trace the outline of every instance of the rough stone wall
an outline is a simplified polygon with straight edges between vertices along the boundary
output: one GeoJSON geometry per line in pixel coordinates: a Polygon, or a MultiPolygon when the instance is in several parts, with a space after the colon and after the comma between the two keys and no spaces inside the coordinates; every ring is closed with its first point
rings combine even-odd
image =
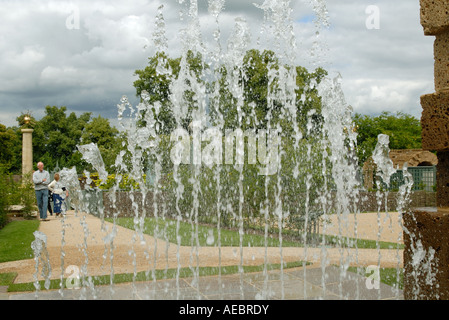
{"type": "Polygon", "coordinates": [[[440,92],[421,96],[421,103],[423,110],[421,119],[422,133],[422,145],[424,150],[444,150],[449,149],[449,91],[447,92],[440,92]]]}
{"type": "Polygon", "coordinates": [[[437,166],[437,191],[438,189],[437,196],[437,202],[440,207],[444,207],[449,208],[449,151],[442,151],[438,153],[439,160],[439,164],[437,166]]]}
{"type": "Polygon", "coordinates": [[[444,33],[438,34],[434,43],[434,51],[435,61],[434,74],[435,88],[437,92],[440,91],[449,90],[449,36],[449,29],[444,33]]]}
{"type": "Polygon", "coordinates": [[[449,0],[420,0],[421,10],[421,21],[425,35],[431,35],[436,37],[434,46],[435,64],[435,93],[422,96],[421,101],[423,111],[421,120],[422,128],[422,143],[423,149],[437,151],[438,162],[437,169],[437,206],[433,209],[428,208],[411,210],[408,214],[404,215],[404,298],[408,300],[449,300],[449,294],[449,156],[449,26],[449,0]]]}
{"type": "Polygon", "coordinates": [[[437,170],[437,207],[449,207],[449,199],[448,195],[449,179],[447,163],[449,148],[449,0],[420,0],[421,16],[421,23],[423,27],[425,35],[435,36],[434,51],[434,58],[435,62],[434,71],[435,93],[424,95],[420,98],[423,109],[421,120],[422,128],[422,146],[424,150],[437,151],[439,164],[437,170]]]}
{"type": "Polygon", "coordinates": [[[421,25],[423,26],[425,35],[434,35],[438,34],[443,33],[449,29],[449,21],[447,18],[449,14],[449,0],[420,0],[421,20],[421,25]]]}
{"type": "Polygon", "coordinates": [[[414,167],[419,166],[423,163],[428,163],[431,165],[437,165],[438,161],[437,156],[433,153],[425,150],[419,149],[392,149],[389,154],[390,158],[393,161],[393,165],[396,169],[397,165],[401,170],[406,161],[409,167],[414,167]]]}
{"type": "Polygon", "coordinates": [[[404,228],[411,233],[404,232],[404,298],[407,300],[449,300],[449,224],[449,214],[442,212],[419,211],[417,210],[404,215],[403,218],[404,228]]]}

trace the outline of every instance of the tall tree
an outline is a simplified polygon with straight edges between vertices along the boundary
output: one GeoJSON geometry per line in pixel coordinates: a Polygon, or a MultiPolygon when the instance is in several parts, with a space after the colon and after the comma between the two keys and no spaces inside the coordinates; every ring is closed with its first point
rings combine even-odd
{"type": "Polygon", "coordinates": [[[75,147],[79,144],[82,133],[91,117],[91,113],[84,113],[78,118],[74,112],[66,115],[67,108],[64,106],[60,107],[54,106],[46,106],[45,111],[45,116],[35,124],[33,136],[33,149],[35,161],[43,161],[48,168],[55,168],[58,163],[60,168],[67,167],[76,166],[80,169],[82,161],[79,153],[75,147]]]}
{"type": "MultiPolygon", "coordinates": [[[[218,78],[216,83],[212,82],[206,83],[202,80],[205,67],[201,55],[188,52],[185,61],[181,58],[174,59],[170,58],[164,53],[157,53],[149,59],[149,65],[142,70],[136,70],[135,74],[140,78],[134,82],[137,95],[141,95],[144,90],[148,92],[148,102],[152,105],[159,105],[157,120],[162,128],[161,133],[169,133],[174,128],[175,122],[173,111],[173,105],[170,100],[172,83],[179,79],[180,73],[186,69],[190,76],[182,78],[186,83],[184,94],[185,101],[188,106],[188,112],[184,116],[182,126],[187,129],[192,119],[192,111],[195,107],[195,93],[190,86],[193,79],[207,88],[210,97],[209,106],[211,121],[215,125],[222,121],[225,128],[231,129],[236,127],[257,129],[266,128],[269,112],[271,116],[271,121],[282,122],[282,126],[287,127],[290,120],[282,119],[282,108],[283,102],[276,99],[269,104],[268,99],[268,94],[278,91],[281,84],[278,76],[273,76],[280,67],[280,62],[273,51],[267,50],[262,52],[253,49],[246,52],[239,70],[236,66],[220,65],[217,71],[218,78]],[[243,102],[241,109],[242,119],[238,119],[237,110],[240,98],[243,102]],[[243,89],[242,96],[235,92],[235,85],[243,89]]],[[[311,73],[303,67],[285,66],[288,71],[295,67],[296,85],[295,96],[296,120],[305,133],[310,111],[315,110],[312,121],[318,125],[321,120],[321,102],[316,86],[328,72],[320,68],[311,73]]]]}
{"type": "Polygon", "coordinates": [[[193,90],[191,89],[192,81],[196,81],[204,84],[201,78],[204,67],[201,55],[199,53],[195,55],[192,51],[188,51],[184,61],[183,58],[171,59],[165,53],[159,52],[149,59],[148,65],[142,70],[136,70],[135,74],[140,78],[134,82],[137,96],[141,96],[144,90],[147,92],[147,102],[154,107],[152,113],[157,114],[156,119],[158,126],[158,133],[167,134],[171,132],[176,126],[176,121],[173,109],[173,104],[170,98],[171,93],[171,85],[179,78],[181,71],[189,76],[182,78],[185,89],[182,97],[187,105],[187,113],[182,115],[181,124],[186,130],[192,120],[192,112],[195,107],[195,95],[193,90]]]}
{"type": "Polygon", "coordinates": [[[293,129],[291,121],[296,121],[300,130],[306,136],[306,128],[309,121],[318,126],[322,122],[321,111],[321,99],[318,93],[317,86],[327,73],[324,69],[320,68],[311,73],[306,68],[299,66],[283,66],[283,70],[288,73],[295,70],[292,74],[282,76],[280,62],[273,51],[267,50],[261,51],[253,49],[247,51],[243,59],[242,71],[239,75],[239,84],[243,89],[243,104],[241,112],[244,119],[238,119],[237,110],[238,98],[231,94],[231,86],[236,84],[229,81],[229,73],[235,73],[235,70],[227,70],[223,66],[220,71],[222,75],[219,81],[220,94],[212,112],[212,119],[217,120],[217,114],[222,114],[225,128],[234,128],[239,126],[243,129],[265,129],[269,120],[272,126],[280,125],[286,135],[290,135],[293,129]],[[294,105],[296,112],[296,118],[292,119],[286,117],[285,104],[287,100],[294,105]],[[290,84],[295,87],[295,92],[287,92],[285,86],[288,81],[295,82],[290,84]],[[316,111],[311,115],[310,110],[316,111]]]}

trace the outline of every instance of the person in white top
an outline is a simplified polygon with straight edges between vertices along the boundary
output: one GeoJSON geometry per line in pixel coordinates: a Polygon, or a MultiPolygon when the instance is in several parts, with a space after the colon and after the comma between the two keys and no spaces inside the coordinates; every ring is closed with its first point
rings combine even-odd
{"type": "Polygon", "coordinates": [[[44,165],[42,162],[38,162],[37,166],[38,170],[34,172],[32,177],[34,185],[40,217],[41,221],[48,221],[47,217],[48,197],[48,188],[50,177],[48,172],[44,169],[44,165]]]}
{"type": "Polygon", "coordinates": [[[60,180],[60,176],[57,172],[56,174],[55,172],[54,179],[48,186],[48,189],[52,192],[54,208],[53,209],[54,213],[58,216],[62,213],[62,204],[63,206],[65,200],[69,195],[67,188],[64,186],[60,180]]]}

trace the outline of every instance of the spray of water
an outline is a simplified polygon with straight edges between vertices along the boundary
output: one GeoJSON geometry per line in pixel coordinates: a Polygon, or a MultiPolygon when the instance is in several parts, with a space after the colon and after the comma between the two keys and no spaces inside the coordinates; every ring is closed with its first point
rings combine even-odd
{"type": "MultiPolygon", "coordinates": [[[[217,247],[219,288],[224,267],[222,228],[232,227],[238,230],[238,246],[232,250],[238,261],[241,295],[244,299],[244,272],[246,247],[254,244],[244,242],[248,224],[260,223],[263,227],[264,245],[263,293],[256,298],[269,299],[272,293],[268,273],[272,255],[268,243],[275,228],[279,243],[280,278],[282,283],[281,298],[285,298],[284,255],[283,237],[286,226],[295,230],[304,247],[298,249],[298,258],[304,262],[304,278],[307,279],[306,262],[312,249],[319,246],[320,264],[323,275],[321,283],[326,294],[326,269],[329,265],[328,218],[334,215],[338,218],[339,233],[336,246],[340,256],[340,294],[344,295],[342,285],[347,277],[347,269],[352,264],[358,265],[358,247],[344,232],[351,214],[356,215],[355,234],[357,239],[357,219],[361,182],[357,175],[356,138],[350,107],[346,104],[341,85],[341,76],[329,77],[325,73],[305,83],[298,83],[302,70],[296,67],[297,50],[291,6],[289,0],[266,0],[256,6],[264,12],[264,25],[258,39],[266,38],[272,53],[264,52],[266,61],[265,96],[257,98],[263,101],[266,112],[260,117],[260,107],[250,96],[250,69],[246,60],[252,37],[247,21],[237,17],[231,36],[224,41],[220,27],[220,18],[225,8],[225,0],[208,0],[208,11],[215,21],[212,45],[206,45],[202,37],[197,1],[191,0],[188,4],[181,0],[180,20],[186,25],[180,32],[181,55],[176,77],[167,60],[168,42],[162,6],[158,9],[153,40],[157,54],[156,74],[169,82],[169,107],[175,125],[170,136],[161,134],[165,129],[160,117],[166,107],[152,96],[162,88],[152,88],[155,92],[141,91],[139,105],[133,106],[125,95],[117,106],[120,130],[126,132],[127,140],[115,162],[115,185],[106,193],[112,204],[113,227],[106,227],[102,208],[99,213],[105,233],[103,259],[110,259],[111,292],[113,293],[114,263],[114,240],[117,234],[118,204],[121,183],[126,180],[135,182],[128,191],[132,204],[134,234],[129,252],[133,268],[133,293],[138,270],[137,248],[144,246],[148,279],[156,280],[156,271],[164,267],[160,257],[165,255],[165,271],[169,264],[169,226],[175,224],[176,264],[176,299],[182,299],[180,279],[182,269],[188,262],[193,286],[199,288],[200,276],[201,238],[206,238],[206,245],[217,247]],[[145,222],[150,218],[155,222],[154,241],[148,242],[145,236],[145,222]],[[191,249],[188,259],[181,255],[186,242],[191,249]],[[320,103],[310,107],[312,93],[320,97],[320,103]],[[202,234],[200,226],[203,221],[210,226],[206,234],[202,234]],[[191,232],[187,235],[181,227],[186,222],[191,232]],[[254,164],[249,159],[257,154],[259,162],[254,164]],[[299,122],[301,111],[306,119],[299,122]],[[348,249],[348,242],[355,250],[348,249]]],[[[322,28],[330,26],[325,0],[308,1],[315,11],[317,32],[311,62],[323,61],[325,49],[319,38],[322,28]]],[[[395,171],[388,157],[388,136],[381,135],[373,156],[381,182],[387,183],[395,171]]],[[[71,191],[71,202],[77,213],[90,211],[85,205],[90,194],[80,190],[76,171],[64,169],[61,176],[71,191]]],[[[98,172],[104,184],[108,176],[99,149],[95,144],[77,146],[84,159],[98,172]]],[[[85,263],[82,269],[82,286],[94,290],[91,278],[86,271],[89,263],[87,239],[90,233],[84,218],[80,220],[84,231],[84,247],[85,263]]],[[[403,213],[408,202],[411,182],[410,178],[400,191],[399,211],[403,213]]],[[[40,240],[34,244],[36,258],[42,256],[43,246],[40,240]]],[[[378,266],[381,258],[379,228],[378,251],[378,266]]],[[[417,264],[427,260],[417,254],[417,264]]],[[[61,257],[61,268],[64,269],[64,253],[61,257]]],[[[382,225],[379,208],[378,226],[382,225]]],[[[358,298],[360,288],[357,284],[356,293],[358,298]]],[[[385,196],[379,191],[378,200],[385,196]]]]}
{"type": "Polygon", "coordinates": [[[36,299],[38,296],[38,292],[41,288],[39,280],[39,265],[41,268],[41,276],[43,276],[45,280],[44,285],[45,289],[49,290],[50,284],[50,278],[52,272],[47,249],[47,239],[46,235],[39,231],[36,231],[32,234],[35,236],[35,240],[31,244],[31,248],[33,249],[35,264],[35,272],[33,276],[35,280],[34,285],[36,289],[36,299]]]}

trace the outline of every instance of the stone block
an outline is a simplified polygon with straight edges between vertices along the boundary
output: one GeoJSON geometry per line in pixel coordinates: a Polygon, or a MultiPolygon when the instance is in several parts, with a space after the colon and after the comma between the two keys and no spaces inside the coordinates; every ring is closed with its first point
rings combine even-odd
{"type": "Polygon", "coordinates": [[[435,151],[440,151],[449,150],[449,91],[442,91],[435,93],[421,96],[421,103],[423,110],[421,119],[422,133],[422,147],[424,150],[435,151]]]}
{"type": "Polygon", "coordinates": [[[437,35],[434,44],[434,54],[435,58],[434,73],[434,77],[435,87],[436,91],[449,90],[449,29],[447,32],[437,35]]]}
{"type": "Polygon", "coordinates": [[[421,25],[423,26],[425,35],[436,35],[444,32],[449,30],[449,0],[420,0],[421,12],[421,25]]]}
{"type": "Polygon", "coordinates": [[[438,154],[437,177],[436,176],[437,186],[437,200],[436,198],[437,206],[440,207],[449,208],[449,151],[439,151],[438,154]]]}
{"type": "Polygon", "coordinates": [[[449,300],[449,211],[440,209],[421,208],[407,213],[403,215],[404,229],[404,289],[403,293],[406,300],[449,300]]]}

